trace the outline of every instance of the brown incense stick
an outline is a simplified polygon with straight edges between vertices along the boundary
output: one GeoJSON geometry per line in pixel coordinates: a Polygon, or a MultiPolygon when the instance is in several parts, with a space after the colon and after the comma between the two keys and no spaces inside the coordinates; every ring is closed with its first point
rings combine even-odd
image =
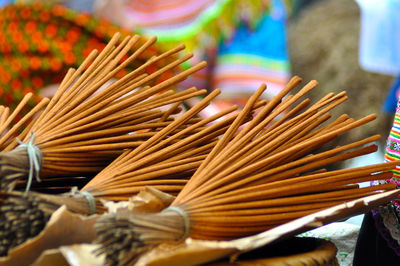
{"type": "Polygon", "coordinates": [[[215,240],[229,240],[260,232],[323,209],[358,198],[383,192],[393,190],[395,185],[388,185],[359,188],[358,183],[367,181],[388,179],[392,177],[392,170],[399,161],[355,168],[331,171],[321,168],[331,163],[356,157],[376,151],[376,145],[363,146],[379,139],[378,135],[339,147],[323,148],[339,135],[374,120],[377,115],[372,115],[356,120],[343,115],[329,123],[331,116],[329,112],[347,100],[345,92],[337,94],[330,93],[311,106],[309,99],[301,100],[308,92],[316,87],[317,81],[310,82],[294,95],[287,95],[301,80],[295,76],[282,92],[269,101],[244,127],[240,128],[265,88],[262,85],[235,119],[177,196],[172,205],[160,213],[150,214],[120,215],[104,217],[96,224],[99,234],[98,243],[105,244],[97,252],[106,254],[108,263],[115,261],[115,251],[120,256],[118,261],[133,263],[144,252],[161,243],[169,241],[179,241],[188,237],[215,240]],[[112,236],[114,230],[122,230],[130,244],[123,248],[119,248],[120,242],[112,236]],[[120,228],[119,223],[129,225],[129,230],[120,228]]]}

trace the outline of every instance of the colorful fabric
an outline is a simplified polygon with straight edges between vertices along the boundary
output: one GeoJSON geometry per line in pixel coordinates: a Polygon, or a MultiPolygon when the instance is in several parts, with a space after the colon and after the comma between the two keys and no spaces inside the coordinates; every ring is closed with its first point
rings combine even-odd
{"type": "MultiPolygon", "coordinates": [[[[8,60],[0,60],[7,65],[0,64],[0,82],[3,81],[7,101],[14,99],[19,100],[24,93],[60,80],[68,66],[79,64],[88,51],[94,48],[100,48],[114,31],[136,32],[146,37],[156,35],[159,49],[168,49],[184,42],[187,51],[192,51],[195,55],[182,67],[187,68],[203,60],[207,61],[208,66],[190,77],[179,85],[183,88],[194,86],[211,90],[217,87],[223,90],[216,105],[207,109],[203,115],[209,115],[233,103],[243,106],[246,98],[259,87],[261,83],[266,83],[268,87],[265,97],[269,98],[281,90],[288,79],[289,67],[286,45],[285,23],[289,1],[279,0],[257,0],[253,1],[235,0],[174,0],[170,1],[156,0],[118,0],[112,1],[94,0],[94,16],[57,6],[41,10],[34,6],[13,5],[1,11],[5,18],[0,24],[4,38],[0,39],[0,50],[8,60]],[[106,19],[119,26],[114,26],[102,19],[106,19]],[[31,10],[25,11],[24,7],[31,10]]],[[[79,6],[79,1],[66,1],[70,6],[79,6]]]]}
{"type": "Polygon", "coordinates": [[[147,37],[152,36],[157,36],[159,43],[165,47],[170,48],[176,46],[177,44],[184,43],[188,51],[194,52],[194,56],[186,66],[189,67],[202,61],[206,60],[208,64],[206,68],[194,74],[180,85],[184,88],[194,86],[201,88],[206,88],[211,89],[210,82],[215,58],[220,40],[230,38],[235,32],[236,27],[240,21],[244,20],[253,25],[261,19],[262,15],[266,13],[269,5],[269,1],[263,0],[246,1],[240,0],[174,0],[170,1],[158,0],[140,1],[142,0],[131,0],[127,1],[121,0],[110,1],[96,0],[94,13],[100,17],[108,20],[126,29],[132,29],[147,37]]]}
{"type": "Polygon", "coordinates": [[[398,98],[399,100],[400,92],[400,76],[398,76],[395,80],[391,88],[390,89],[388,94],[384,102],[382,107],[383,111],[387,113],[392,114],[396,112],[397,100],[398,98]]]}
{"type": "Polygon", "coordinates": [[[134,29],[146,36],[156,35],[161,45],[168,47],[174,46],[178,43],[184,43],[189,51],[193,51],[194,55],[188,65],[197,63],[205,59],[208,64],[206,68],[194,74],[181,84],[182,88],[193,86],[210,89],[220,88],[222,93],[210,108],[206,109],[204,115],[209,115],[222,108],[236,104],[243,106],[248,96],[252,94],[262,83],[267,83],[268,87],[265,97],[270,98],[282,89],[288,78],[290,70],[286,44],[286,33],[285,29],[287,9],[290,5],[288,1],[278,0],[256,0],[252,1],[236,0],[175,0],[171,1],[153,0],[145,1],[137,0],[121,1],[123,0],[109,1],[97,0],[95,12],[98,16],[108,19],[128,29],[134,29]]]}
{"type": "MultiPolygon", "coordinates": [[[[12,107],[22,99],[23,95],[29,92],[37,92],[46,85],[59,83],[69,68],[79,66],[86,56],[94,49],[102,50],[112,35],[119,31],[124,36],[133,34],[106,21],[97,19],[91,15],[83,13],[79,13],[60,5],[46,6],[36,4],[34,5],[8,5],[0,10],[0,103],[12,107]]],[[[158,51],[156,47],[151,47],[146,53],[142,54],[136,64],[138,65],[158,51]]],[[[31,103],[31,106],[41,99],[38,95],[31,103]]],[[[123,70],[116,77],[120,76],[127,70],[123,70]]],[[[139,42],[145,42],[144,38],[139,42]]],[[[172,74],[167,72],[166,76],[172,74]]]]}
{"type": "MultiPolygon", "coordinates": [[[[375,221],[376,227],[382,238],[386,240],[388,246],[400,257],[400,197],[398,200],[394,200],[386,206],[382,206],[377,210],[373,211],[372,215],[375,221]]],[[[400,102],[398,100],[392,128],[388,137],[386,147],[384,158],[385,163],[400,159],[400,102]]],[[[393,171],[393,178],[380,182],[386,183],[390,182],[396,184],[397,187],[400,187],[400,165],[398,165],[393,171]]]]}
{"type": "MultiPolygon", "coordinates": [[[[390,161],[399,160],[400,158],[400,102],[398,101],[396,109],[395,117],[394,118],[393,125],[389,134],[386,146],[386,151],[384,157],[384,158],[386,162],[390,161]]],[[[400,166],[399,166],[394,170],[393,171],[393,177],[390,181],[390,182],[395,183],[398,187],[400,184],[400,166]]]]}
{"type": "Polygon", "coordinates": [[[400,239],[400,225],[397,217],[399,216],[395,213],[399,213],[398,206],[395,204],[381,207],[380,206],[379,210],[373,210],[372,215],[374,219],[377,230],[381,236],[386,242],[387,246],[392,250],[400,257],[400,247],[399,243],[400,239]]]}
{"type": "Polygon", "coordinates": [[[131,0],[127,1],[121,0],[110,1],[98,0],[96,3],[94,12],[101,17],[110,21],[127,29],[134,29],[147,36],[157,35],[159,41],[167,45],[175,45],[182,42],[187,46],[189,50],[196,50],[196,47],[215,47],[221,38],[228,38],[233,35],[238,24],[243,20],[255,26],[265,13],[270,4],[270,0],[255,0],[251,1],[235,0],[173,0],[169,1],[159,0],[131,0]]]}
{"type": "Polygon", "coordinates": [[[243,23],[239,26],[235,34],[232,39],[221,44],[217,58],[212,82],[213,86],[222,90],[221,98],[232,101],[236,103],[244,102],[254,91],[259,85],[263,83],[267,84],[267,89],[264,97],[269,98],[279,93],[279,92],[287,82],[290,70],[287,50],[286,33],[285,25],[287,20],[286,13],[286,8],[282,1],[275,0],[271,2],[269,13],[265,15],[254,30],[243,23]]]}

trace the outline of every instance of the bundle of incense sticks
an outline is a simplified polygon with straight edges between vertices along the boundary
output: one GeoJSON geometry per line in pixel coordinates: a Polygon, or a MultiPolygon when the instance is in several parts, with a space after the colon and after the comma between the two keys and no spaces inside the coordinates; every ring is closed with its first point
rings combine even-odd
{"type": "MultiPolygon", "coordinates": [[[[91,211],[88,202],[83,202],[81,214],[86,214],[93,212],[99,213],[103,211],[100,199],[104,199],[117,201],[126,200],[135,195],[146,186],[151,186],[161,191],[176,195],[215,145],[219,136],[224,133],[237,114],[233,114],[229,117],[223,117],[236,110],[236,106],[204,119],[199,118],[194,121],[194,116],[207,106],[209,102],[219,94],[219,90],[215,90],[196,105],[187,111],[183,113],[167,126],[136,148],[125,152],[91,180],[80,192],[90,193],[100,208],[91,211]],[[194,122],[182,128],[189,121],[194,122]]],[[[260,101],[254,106],[255,108],[265,105],[266,101],[260,101]]],[[[172,112],[179,105],[175,105],[168,111],[172,112]]],[[[77,193],[80,204],[82,194],[77,193]]],[[[74,197],[69,197],[68,202],[74,201],[74,197]]],[[[56,202],[64,202],[64,196],[60,195],[63,199],[56,202]]],[[[55,199],[58,195],[53,195],[51,199],[55,199]]],[[[34,193],[38,197],[42,194],[34,193]]]]}
{"type": "MultiPolygon", "coordinates": [[[[49,195],[32,192],[24,193],[14,191],[8,193],[0,192],[0,235],[1,239],[0,246],[0,256],[7,256],[9,250],[23,243],[27,240],[38,235],[43,229],[50,218],[51,214],[58,209],[61,205],[65,205],[69,211],[77,213],[83,213],[87,212],[87,208],[81,207],[88,203],[84,195],[80,194],[49,195]],[[69,200],[71,197],[75,197],[73,201],[69,200]]],[[[101,209],[103,206],[97,206],[97,209],[101,209]]]]}
{"type": "MultiPolygon", "coordinates": [[[[86,185],[82,191],[76,191],[72,193],[57,195],[49,195],[31,192],[24,194],[17,193],[11,194],[3,194],[9,199],[1,203],[0,210],[6,210],[2,222],[6,225],[0,228],[0,235],[9,236],[20,235],[14,242],[8,241],[3,249],[10,248],[23,243],[28,239],[37,235],[44,226],[53,212],[62,205],[66,205],[68,210],[85,215],[104,212],[105,208],[102,204],[102,199],[115,200],[127,200],[136,194],[147,186],[151,186],[165,192],[177,194],[217,142],[217,137],[224,133],[237,114],[225,117],[228,114],[236,110],[236,106],[204,119],[193,118],[203,109],[219,94],[220,90],[215,90],[197,104],[187,111],[181,114],[167,126],[136,148],[125,152],[106,168],[97,175],[86,185]],[[11,227],[7,225],[12,222],[25,225],[33,222],[38,225],[28,235],[26,227],[11,227]],[[29,214],[23,214],[27,206],[33,206],[29,214]]],[[[253,107],[258,108],[265,105],[266,101],[260,101],[253,107]]],[[[179,103],[169,109],[169,113],[173,113],[179,103]]]]}
{"type": "MultiPolygon", "coordinates": [[[[203,109],[221,92],[217,88],[197,104],[149,139],[136,148],[125,152],[91,180],[82,190],[90,193],[95,197],[117,201],[126,200],[140,191],[145,186],[150,186],[159,190],[175,195],[180,191],[201,163],[216,144],[219,136],[225,132],[238,114],[224,117],[238,108],[235,106],[204,119],[200,119],[191,125],[179,130],[184,123],[203,109]]],[[[266,103],[265,101],[259,101],[253,107],[252,112],[266,103]]],[[[248,116],[240,122],[244,123],[248,121],[248,116]]]]}
{"type": "Polygon", "coordinates": [[[334,96],[332,92],[310,106],[310,99],[300,100],[309,91],[318,85],[316,81],[311,81],[296,93],[292,95],[287,94],[302,81],[295,76],[282,91],[270,101],[243,127],[239,127],[266,87],[260,87],[248,102],[179,194],[170,207],[159,213],[134,215],[127,213],[105,215],[96,225],[98,233],[97,243],[102,244],[97,253],[106,253],[108,265],[124,265],[133,263],[141,253],[161,243],[172,241],[179,241],[189,237],[197,239],[218,240],[230,240],[254,234],[306,215],[344,202],[396,188],[390,184],[359,188],[357,183],[367,181],[391,178],[391,170],[400,162],[394,162],[349,169],[326,171],[323,167],[328,164],[356,157],[376,151],[377,147],[370,143],[377,140],[380,136],[374,136],[339,147],[329,148],[329,142],[339,135],[375,119],[375,115],[370,115],[356,121],[345,114],[328,123],[329,111],[346,100],[345,91],[334,96]],[[313,151],[323,146],[327,146],[326,150],[314,154],[313,151]]]}
{"type": "MultiPolygon", "coordinates": [[[[176,53],[184,49],[183,45],[151,58],[139,67],[112,83],[113,77],[122,69],[132,62],[155,42],[157,38],[151,38],[139,47],[135,47],[140,36],[127,37],[118,44],[120,34],[116,34],[105,48],[98,54],[96,50],[91,53],[78,69],[70,69],[55,94],[40,115],[27,125],[28,130],[17,137],[23,141],[23,145],[18,145],[17,139],[7,142],[0,140],[0,146],[6,144],[0,156],[0,164],[1,188],[11,190],[15,185],[16,180],[30,176],[28,186],[34,171],[37,178],[55,176],[83,176],[97,173],[122,153],[125,148],[135,147],[170,123],[171,119],[160,120],[166,115],[159,107],[176,103],[192,97],[204,94],[206,90],[199,90],[192,88],[179,92],[166,89],[183,80],[189,75],[205,66],[204,62],[179,73],[169,79],[159,82],[159,77],[165,72],[175,68],[192,56],[190,53],[176,59],[176,53]],[[161,60],[168,61],[173,61],[151,73],[146,73],[147,69],[161,60]],[[127,54],[133,49],[132,55],[127,54]]],[[[180,111],[175,107],[175,112],[180,111]]]]}

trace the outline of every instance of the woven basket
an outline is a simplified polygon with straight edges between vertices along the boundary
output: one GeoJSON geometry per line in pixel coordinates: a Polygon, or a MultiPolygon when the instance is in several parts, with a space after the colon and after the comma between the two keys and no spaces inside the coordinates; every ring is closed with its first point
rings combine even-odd
{"type": "Polygon", "coordinates": [[[249,265],[253,266],[258,265],[267,265],[280,266],[278,265],[293,266],[301,265],[314,266],[320,265],[329,266],[334,266],[339,265],[336,258],[337,248],[332,242],[322,239],[306,237],[295,237],[270,245],[242,254],[233,262],[226,262],[226,261],[209,264],[214,266],[235,265],[239,265],[244,266],[249,265]]]}

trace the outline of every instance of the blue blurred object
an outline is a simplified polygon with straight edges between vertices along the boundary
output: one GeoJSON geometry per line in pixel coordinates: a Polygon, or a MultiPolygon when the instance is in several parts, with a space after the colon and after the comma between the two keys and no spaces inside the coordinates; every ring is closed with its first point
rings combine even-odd
{"type": "Polygon", "coordinates": [[[400,76],[398,76],[394,82],[383,104],[382,109],[385,112],[392,114],[394,114],[396,111],[397,102],[399,97],[400,80],[400,76]]]}
{"type": "Polygon", "coordinates": [[[13,4],[14,2],[15,1],[4,0],[0,0],[0,8],[10,4],[13,4]]]}
{"type": "Polygon", "coordinates": [[[400,0],[356,0],[360,7],[361,11],[360,49],[359,54],[359,59],[361,67],[368,71],[392,75],[398,75],[400,72],[400,17],[398,12],[400,9],[400,0]]]}
{"type": "Polygon", "coordinates": [[[92,13],[94,0],[69,0],[71,1],[66,1],[65,5],[70,8],[79,11],[84,11],[90,13],[91,11],[92,13]]]}
{"type": "Polygon", "coordinates": [[[253,30],[243,24],[239,26],[232,40],[221,44],[219,48],[219,55],[234,53],[239,54],[249,54],[262,56],[273,59],[280,60],[288,60],[287,46],[286,41],[286,31],[285,27],[286,19],[286,12],[284,3],[280,0],[272,1],[270,13],[265,16],[264,17],[257,26],[257,28],[253,30]]]}

